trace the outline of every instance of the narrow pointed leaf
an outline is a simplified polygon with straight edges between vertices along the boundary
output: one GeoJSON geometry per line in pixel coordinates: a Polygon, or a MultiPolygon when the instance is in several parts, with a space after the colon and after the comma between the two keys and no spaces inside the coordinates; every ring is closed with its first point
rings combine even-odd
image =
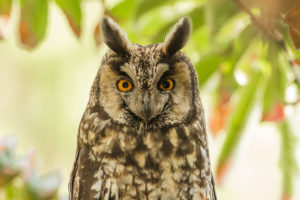
{"type": "Polygon", "coordinates": [[[271,121],[273,122],[283,120],[285,116],[284,109],[283,105],[279,103],[275,104],[274,104],[268,112],[264,112],[262,116],[262,120],[260,121],[271,121]]]}
{"type": "Polygon", "coordinates": [[[221,74],[221,77],[219,81],[215,96],[215,100],[213,108],[213,111],[210,116],[209,123],[209,127],[213,136],[217,135],[219,131],[224,130],[225,127],[228,121],[228,119],[233,108],[231,98],[233,93],[237,86],[237,84],[233,76],[225,74],[224,74],[222,70],[220,70],[221,74]]]}
{"type": "Polygon", "coordinates": [[[298,168],[296,159],[295,155],[296,143],[296,138],[293,133],[287,121],[283,121],[282,123],[278,124],[278,129],[280,133],[281,139],[281,146],[280,163],[280,167],[282,172],[283,178],[282,186],[283,190],[282,197],[283,200],[288,199],[286,200],[291,199],[293,192],[293,187],[294,181],[298,168]]]}
{"type": "Polygon", "coordinates": [[[271,77],[268,81],[267,84],[267,85],[264,91],[262,116],[261,121],[279,121],[283,119],[285,115],[284,113],[284,109],[282,101],[278,98],[278,90],[277,92],[278,87],[276,85],[278,84],[277,80],[271,77]]]}
{"type": "Polygon", "coordinates": [[[22,0],[20,1],[21,9],[19,27],[19,37],[21,44],[25,45],[26,47],[31,48],[35,47],[44,37],[46,32],[48,13],[48,1],[42,0],[22,0]]]}
{"type": "Polygon", "coordinates": [[[222,101],[219,101],[214,107],[212,112],[210,116],[209,123],[209,127],[213,135],[213,136],[217,136],[217,133],[225,128],[225,125],[228,117],[231,110],[231,106],[230,101],[225,103],[222,103],[222,101]]]}
{"type": "Polygon", "coordinates": [[[287,75],[283,65],[283,61],[279,60],[281,50],[278,45],[273,42],[269,42],[268,60],[270,64],[271,70],[271,74],[267,81],[267,84],[264,91],[263,106],[262,121],[278,121],[283,120],[285,116],[284,111],[284,104],[285,90],[287,82],[287,75]]]}
{"type": "Polygon", "coordinates": [[[198,75],[199,83],[200,87],[204,85],[204,84],[218,68],[220,65],[224,60],[222,57],[216,54],[212,53],[213,54],[209,54],[200,59],[196,64],[195,62],[195,67],[198,75]]]}
{"type": "Polygon", "coordinates": [[[71,28],[77,37],[80,37],[81,33],[81,16],[82,16],[80,4],[80,0],[55,0],[56,3],[61,9],[65,15],[71,28]]]}
{"type": "Polygon", "coordinates": [[[246,26],[240,33],[238,37],[233,41],[233,50],[230,62],[232,67],[230,70],[233,74],[236,64],[244,54],[255,41],[256,38],[258,34],[258,31],[255,25],[253,24],[249,24],[251,25],[246,26]]]}
{"type": "Polygon", "coordinates": [[[218,162],[217,169],[217,180],[222,180],[225,172],[223,169],[225,165],[227,165],[242,135],[244,127],[247,121],[250,112],[254,103],[257,89],[262,75],[260,72],[255,72],[252,77],[249,83],[241,89],[238,102],[232,114],[229,124],[227,136],[223,145],[221,151],[218,162]]]}

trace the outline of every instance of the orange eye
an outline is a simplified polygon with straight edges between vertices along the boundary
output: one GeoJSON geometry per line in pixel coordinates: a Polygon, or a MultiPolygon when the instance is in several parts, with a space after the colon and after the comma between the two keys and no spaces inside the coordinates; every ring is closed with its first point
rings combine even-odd
{"type": "Polygon", "coordinates": [[[164,80],[161,82],[159,87],[161,90],[170,91],[174,88],[175,82],[175,81],[171,79],[166,79],[168,80],[164,80]]]}
{"type": "Polygon", "coordinates": [[[117,83],[117,87],[120,91],[125,92],[130,91],[132,88],[132,83],[130,81],[124,80],[119,80],[117,83]]]}

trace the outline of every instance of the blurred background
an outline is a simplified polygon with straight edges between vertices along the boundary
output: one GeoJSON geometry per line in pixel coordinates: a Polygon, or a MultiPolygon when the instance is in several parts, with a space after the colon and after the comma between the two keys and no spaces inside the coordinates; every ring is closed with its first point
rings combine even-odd
{"type": "Polygon", "coordinates": [[[99,24],[104,14],[110,16],[127,32],[132,43],[147,44],[162,42],[170,27],[182,16],[190,16],[193,22],[193,32],[187,45],[183,50],[191,59],[198,73],[208,130],[212,164],[217,186],[218,200],[262,200],[269,199],[296,200],[300,199],[300,175],[298,167],[300,163],[300,105],[300,50],[300,4],[298,0],[164,0],[57,0],[53,1],[37,0],[0,0],[0,199],[67,199],[67,186],[75,155],[77,131],[78,126],[88,100],[89,90],[101,61],[107,47],[101,42],[101,32],[99,24]]]}

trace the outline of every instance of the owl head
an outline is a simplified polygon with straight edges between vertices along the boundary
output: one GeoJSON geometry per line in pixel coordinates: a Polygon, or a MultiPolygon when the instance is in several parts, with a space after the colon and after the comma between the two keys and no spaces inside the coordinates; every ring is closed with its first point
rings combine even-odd
{"type": "Polygon", "coordinates": [[[150,128],[157,127],[171,126],[183,122],[189,123],[194,119],[197,114],[197,102],[199,102],[198,87],[198,80],[193,66],[187,56],[180,52],[188,40],[191,30],[191,24],[190,19],[186,17],[179,20],[170,31],[167,35],[163,43],[155,44],[144,46],[137,44],[133,44],[129,41],[125,32],[110,18],[104,17],[101,28],[104,42],[109,48],[104,57],[92,90],[91,98],[95,100],[93,103],[98,105],[108,118],[117,123],[129,126],[146,126],[150,128]]]}

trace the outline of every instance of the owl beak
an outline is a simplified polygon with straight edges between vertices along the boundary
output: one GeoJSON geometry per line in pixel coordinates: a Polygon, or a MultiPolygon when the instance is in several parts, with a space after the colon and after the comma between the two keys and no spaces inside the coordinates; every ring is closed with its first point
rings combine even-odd
{"type": "Polygon", "coordinates": [[[151,105],[150,95],[149,93],[145,93],[144,97],[143,98],[143,118],[147,123],[151,118],[152,113],[151,111],[151,107],[150,103],[151,105]]]}
{"type": "Polygon", "coordinates": [[[151,117],[151,113],[150,106],[148,105],[144,105],[144,112],[143,117],[144,115],[144,119],[147,123],[151,118],[149,117],[151,117]]]}

